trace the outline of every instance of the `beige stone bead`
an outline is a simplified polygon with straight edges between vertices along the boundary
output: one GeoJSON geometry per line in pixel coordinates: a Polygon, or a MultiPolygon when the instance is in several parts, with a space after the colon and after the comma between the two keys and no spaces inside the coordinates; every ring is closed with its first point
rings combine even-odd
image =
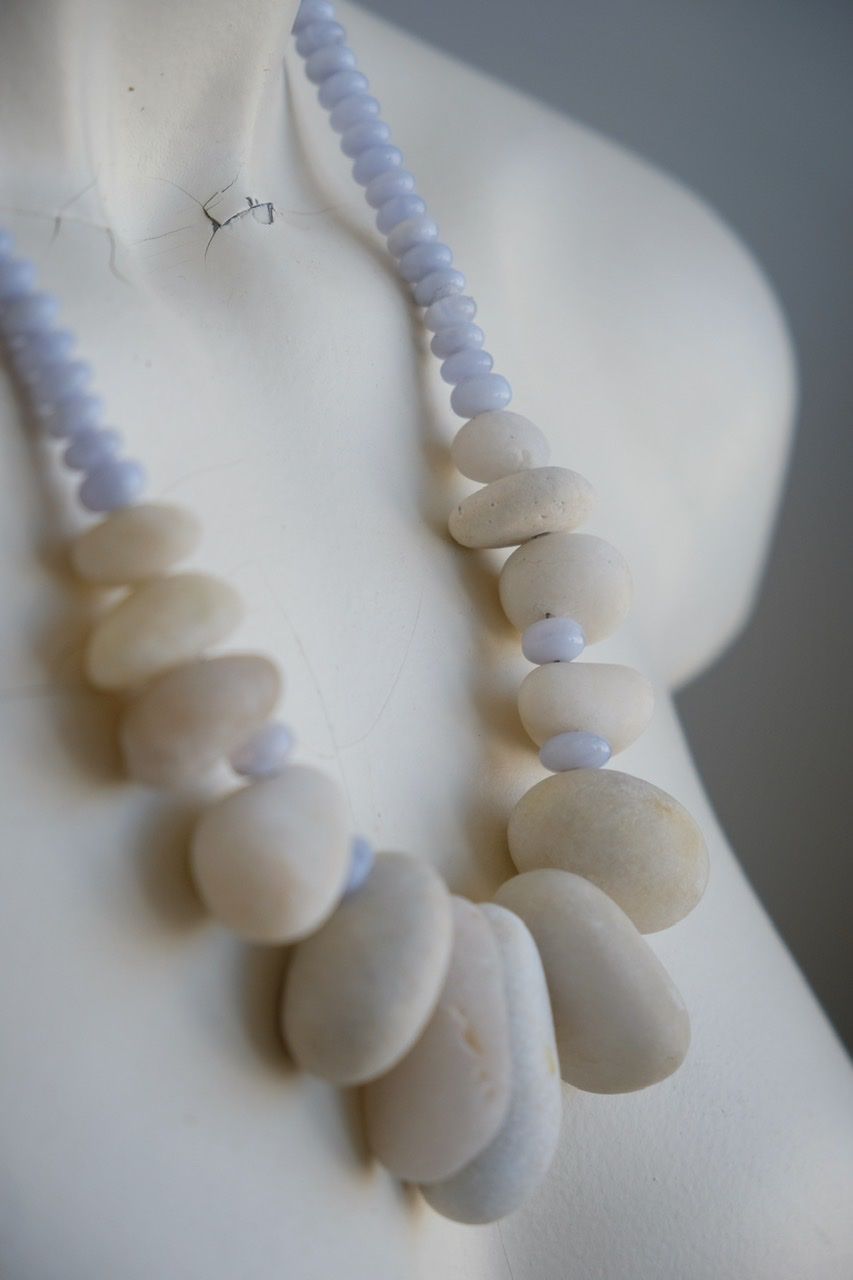
{"type": "Polygon", "coordinates": [[[254,654],[229,654],[206,659],[197,659],[170,670],[147,684],[125,711],[120,730],[120,740],[128,773],[134,780],[153,786],[180,788],[199,783],[212,768],[265,722],[280,698],[282,682],[278,667],[266,656],[254,654]]]}
{"type": "Polygon", "coordinates": [[[509,1106],[511,1077],[507,1008],[499,949],[485,917],[472,903],[453,897],[453,946],[447,978],[435,1011],[413,1048],[392,1070],[364,1088],[365,1127],[369,1148],[392,1173],[402,1180],[429,1183],[450,1177],[481,1152],[496,1135],[509,1106]]]}
{"type": "Polygon", "coordinates": [[[622,664],[574,663],[551,663],[537,667],[526,676],[519,689],[518,704],[521,721],[533,741],[540,747],[556,734],[572,731],[586,731],[602,737],[609,743],[614,754],[624,749],[640,736],[650,721],[654,706],[654,694],[650,682],[639,672],[622,664]]]}
{"type": "Polygon", "coordinates": [[[423,1188],[423,1195],[435,1210],[449,1218],[470,1224],[496,1221],[520,1207],[538,1187],[551,1164],[559,1137],[562,1114],[562,1098],[555,1035],[548,993],[541,961],[531,934],[517,915],[493,903],[480,907],[492,930],[501,955],[508,1011],[511,1054],[512,1088],[508,1111],[492,1143],[452,1178],[423,1188]]]}
{"type": "Polygon", "coordinates": [[[295,947],[290,958],[282,1006],[283,1034],[293,1058],[305,1071],[340,1085],[362,1084],[390,1070],[412,1047],[435,1009],[449,966],[452,941],[451,898],[441,877],[424,860],[398,853],[379,853],[364,885],[345,899],[322,928],[295,947]]]}
{"type": "Polygon", "coordinates": [[[643,933],[655,932],[677,923],[698,903],[706,887],[709,872],[707,846],[693,817],[670,795],[646,781],[614,770],[579,769],[553,775],[536,784],[518,801],[509,818],[508,839],[512,860],[520,872],[551,866],[583,876],[607,893],[643,933]]]}
{"type": "Polygon", "coordinates": [[[83,579],[96,585],[117,586],[141,581],[163,574],[195,550],[201,540],[201,526],[195,516],[184,508],[162,504],[141,504],[116,510],[78,536],[71,544],[70,557],[75,572],[83,579]]]}
{"type": "Polygon", "coordinates": [[[343,892],[349,867],[349,828],[346,804],[339,786],[329,777],[308,766],[292,765],[281,776],[244,786],[212,804],[198,820],[191,843],[191,870],[202,901],[217,920],[249,941],[276,944],[294,943],[321,926],[335,908],[343,892]]]}
{"type": "Polygon", "coordinates": [[[152,579],[142,584],[95,623],[88,642],[85,659],[86,673],[91,683],[99,688],[116,690],[133,686],[197,656],[209,647],[225,639],[241,621],[243,609],[239,595],[229,584],[202,573],[183,573],[152,579]]]}
{"type": "Polygon", "coordinates": [[[532,933],[540,953],[549,989],[563,1079],[580,1089],[598,1093],[622,1093],[641,1089],[667,1078],[684,1060],[690,1041],[689,1019],[682,1000],[666,971],[628,917],[604,892],[587,880],[566,871],[547,869],[527,872],[504,883],[496,895],[496,901],[522,917],[532,933]]]}
{"type": "Polygon", "coordinates": [[[456,467],[464,476],[481,483],[489,483],[516,472],[547,465],[550,455],[550,446],[540,428],[523,416],[509,411],[494,411],[480,414],[464,424],[457,434],[451,446],[451,456],[456,467]]]}
{"type": "Polygon", "coordinates": [[[601,640],[616,630],[629,611],[633,589],[629,570],[624,558],[614,547],[594,535],[558,532],[544,535],[522,545],[509,556],[501,572],[499,587],[502,606],[511,623],[520,631],[547,615],[571,617],[582,626],[588,644],[601,640]]]}
{"type": "Polygon", "coordinates": [[[448,527],[454,539],[463,546],[477,548],[513,546],[548,532],[575,529],[587,519],[594,505],[594,494],[591,484],[578,474],[560,467],[542,467],[514,473],[493,482],[464,499],[451,514],[448,527]]]}

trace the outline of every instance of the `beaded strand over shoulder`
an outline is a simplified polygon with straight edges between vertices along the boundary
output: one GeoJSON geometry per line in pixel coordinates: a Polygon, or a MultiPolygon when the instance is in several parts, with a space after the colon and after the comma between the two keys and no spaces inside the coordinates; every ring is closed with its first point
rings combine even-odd
{"type": "Polygon", "coordinates": [[[675,986],[641,935],[676,924],[699,902],[708,876],[707,849],[696,824],[678,802],[646,781],[602,767],[644,732],[653,712],[652,686],[631,667],[574,660],[621,625],[631,605],[631,575],[621,553],[600,538],[577,531],[592,510],[595,493],[583,476],[551,463],[548,441],[538,426],[510,409],[511,385],[493,366],[467,285],[422,198],[327,0],[303,0],[294,27],[296,49],[376,218],[376,226],[427,325],[455,415],[465,420],[451,444],[452,459],[463,476],[481,485],[450,512],[449,533],[464,548],[513,548],[499,575],[499,599],[532,668],[519,689],[519,717],[550,774],[523,795],[509,816],[508,845],[517,872],[486,905],[454,896],[430,865],[400,852],[379,852],[349,828],[344,795],[336,782],[309,764],[293,761],[294,734],[274,716],[283,686],[277,664],[261,653],[209,653],[231,635],[241,618],[241,600],[228,584],[203,573],[175,571],[201,539],[196,518],[179,507],[141,500],[147,482],[142,464],[123,455],[120,434],[103,425],[104,405],[92,391],[93,369],[74,355],[74,336],[56,325],[58,302],[37,288],[33,264],[17,256],[10,236],[0,231],[0,331],[17,378],[47,436],[61,443],[64,466],[80,473],[79,502],[99,519],[74,538],[69,556],[84,583],[124,591],[96,621],[86,644],[85,671],[92,686],[123,698],[120,743],[129,778],[152,787],[192,787],[227,760],[237,780],[227,793],[208,802],[191,835],[190,861],[198,894],[214,920],[247,940],[292,948],[279,1011],[284,1042],[299,1067],[338,1086],[362,1086],[368,1145],[393,1176],[418,1184],[434,1210],[460,1222],[491,1222],[522,1206],[546,1175],[557,1145],[561,1116],[560,1079],[583,1091],[614,1093],[643,1089],[668,1077],[683,1061],[690,1039],[688,1016],[675,986]]]}

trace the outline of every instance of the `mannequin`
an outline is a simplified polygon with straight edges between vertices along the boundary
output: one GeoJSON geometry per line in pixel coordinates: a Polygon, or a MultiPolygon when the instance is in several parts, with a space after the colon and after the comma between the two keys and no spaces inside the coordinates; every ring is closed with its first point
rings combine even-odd
{"type": "MultiPolygon", "coordinates": [[[[496,1227],[466,1228],[441,1220],[367,1159],[355,1099],[293,1072],[276,1038],[275,1006],[283,955],[244,947],[204,920],[185,877],[184,843],[200,797],[159,795],[121,781],[114,752],[114,707],[82,686],[79,653],[95,602],[63,570],[59,539],[74,527],[66,492],[24,434],[8,387],[0,404],[6,495],[0,510],[4,714],[0,721],[3,846],[0,858],[0,1018],[7,1033],[0,1076],[0,1254],[8,1280],[197,1278],[559,1280],[563,1277],[836,1280],[849,1275],[853,1095],[847,1061],[717,829],[676,723],[668,690],[704,667],[740,627],[756,588],[784,464],[795,396],[790,350],[776,303],[743,248],[691,195],[599,138],[343,4],[341,17],[423,190],[468,275],[498,365],[513,381],[516,407],[550,434],[556,461],[589,476],[601,498],[591,529],[623,548],[634,570],[638,601],[628,624],[593,656],[638,666],[657,682],[654,725],[617,766],[667,788],[695,813],[710,843],[713,881],[701,906],[675,929],[649,938],[687,1000],[694,1026],[690,1057],[674,1079],[641,1094],[605,1097],[566,1092],[563,1136],[553,1171],[531,1206],[496,1227]]],[[[461,551],[446,536],[446,512],[463,489],[446,456],[456,422],[407,298],[291,50],[279,70],[296,1],[45,0],[0,18],[4,222],[40,267],[95,366],[114,419],[151,470],[150,494],[186,503],[208,531],[198,562],[239,586],[249,613],[235,646],[272,652],[287,672],[285,712],[309,758],[342,780],[356,831],[435,861],[455,891],[486,898],[511,871],[504,841],[508,810],[542,772],[517,720],[514,691],[527,668],[498,605],[494,577],[502,556],[461,551]]]]}

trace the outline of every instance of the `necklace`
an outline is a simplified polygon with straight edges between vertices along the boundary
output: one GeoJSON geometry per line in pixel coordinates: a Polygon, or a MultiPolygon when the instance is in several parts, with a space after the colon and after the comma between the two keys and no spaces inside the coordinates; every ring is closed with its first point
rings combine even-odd
{"type": "Polygon", "coordinates": [[[199,542],[200,528],[189,511],[142,501],[146,473],[102,423],[104,406],[91,391],[92,369],[74,356],[74,336],[56,326],[57,302],[36,288],[35,272],[0,231],[0,327],[15,373],[47,435],[63,443],[63,462],[81,475],[79,502],[99,519],[73,540],[70,559],[83,582],[124,593],[96,621],[86,647],[86,672],[93,686],[124,698],[120,741],[129,777],[154,787],[189,787],[225,759],[242,782],[208,803],[192,834],[191,863],[199,895],[214,919],[247,940],[291,948],[280,1013],[284,1038],[297,1065],[335,1085],[363,1087],[366,1134],[373,1153],[395,1176],[418,1184],[436,1211],[463,1222],[493,1221],[523,1204],[547,1172],[560,1134],[560,1077],[575,1088],[611,1094],[647,1087],[670,1076],[684,1058],[690,1040],[687,1013],[670,979],[641,936],[681,920],[698,901],[707,880],[707,853],[697,826],[676,801],[647,782],[602,766],[643,732],[653,710],[650,686],[630,667],[574,660],[621,625],[631,603],[631,580],[622,555],[600,538],[577,532],[593,507],[593,489],[583,477],[551,463],[547,439],[536,425],[509,409],[511,386],[494,368],[463,276],[433,223],[326,0],[303,0],[294,28],[297,48],[397,265],[423,314],[460,427],[450,451],[460,473],[481,485],[451,512],[450,533],[465,548],[513,548],[499,575],[500,602],[533,667],[519,690],[519,716],[551,775],[531,788],[509,815],[508,844],[517,872],[486,905],[453,896],[430,865],[402,853],[374,852],[368,840],[349,832],[343,795],[332,779],[308,764],[292,763],[293,734],[272,716],[282,690],[278,667],[262,653],[209,654],[241,620],[241,601],[229,585],[206,574],[174,570],[199,542]]]}

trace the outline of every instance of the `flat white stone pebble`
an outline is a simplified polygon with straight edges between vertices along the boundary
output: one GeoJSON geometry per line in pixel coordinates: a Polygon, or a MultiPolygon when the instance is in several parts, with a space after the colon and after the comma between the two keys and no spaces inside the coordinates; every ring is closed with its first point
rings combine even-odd
{"type": "Polygon", "coordinates": [[[423,860],[397,853],[379,853],[364,884],[341,904],[320,930],[294,948],[288,968],[282,1008],[283,1036],[295,1061],[306,1071],[342,1086],[364,1083],[390,1070],[411,1048],[434,1011],[448,971],[452,941],[451,899],[441,877],[423,860]]]}
{"type": "Polygon", "coordinates": [[[521,721],[533,741],[540,747],[555,736],[570,731],[584,731],[606,739],[614,754],[624,749],[640,736],[650,721],[654,706],[654,694],[650,682],[639,672],[624,665],[585,663],[554,663],[536,668],[526,676],[519,689],[518,705],[521,721]]]}
{"type": "Polygon", "coordinates": [[[155,504],[141,504],[117,510],[78,536],[71,545],[71,562],[76,573],[85,580],[98,585],[120,585],[142,581],[163,574],[195,550],[201,538],[201,526],[192,513],[180,507],[155,504]]]}
{"type": "Polygon", "coordinates": [[[601,888],[619,905],[642,933],[655,932],[677,923],[699,902],[707,884],[709,871],[707,847],[701,832],[688,811],[666,792],[641,779],[613,770],[579,770],[547,778],[534,786],[518,801],[509,818],[508,839],[512,860],[520,872],[551,866],[583,876],[601,888]]]}
{"type": "Polygon", "coordinates": [[[575,529],[587,519],[594,505],[594,495],[591,485],[579,474],[560,467],[543,467],[517,472],[492,482],[463,500],[451,513],[449,527],[451,535],[461,545],[472,548],[501,547],[517,545],[544,533],[575,529]]]}
{"type": "Polygon", "coordinates": [[[550,457],[550,446],[540,428],[523,416],[506,410],[498,410],[477,415],[462,426],[452,443],[451,454],[454,464],[464,476],[481,483],[489,483],[519,471],[546,466],[550,457]]]}
{"type": "Polygon", "coordinates": [[[88,679],[98,688],[111,689],[127,688],[200,655],[204,650],[226,638],[242,620],[243,608],[239,595],[229,584],[201,573],[183,573],[149,580],[140,585],[95,624],[88,642],[85,662],[88,679]]]}
{"type": "Polygon", "coordinates": [[[234,791],[210,806],[198,820],[191,843],[191,868],[201,898],[213,917],[249,941],[279,944],[295,942],[320,927],[331,914],[342,895],[349,866],[349,836],[347,811],[342,791],[329,777],[307,766],[293,765],[277,778],[253,783],[234,791]]]}
{"type": "Polygon", "coordinates": [[[521,632],[546,615],[570,617],[581,624],[588,644],[604,639],[617,629],[629,611],[633,592],[630,573],[623,557],[613,546],[592,534],[554,532],[525,543],[510,555],[501,571],[499,589],[502,606],[511,623],[521,632]]]}
{"type": "Polygon", "coordinates": [[[533,935],[541,956],[549,990],[563,1079],[577,1088],[598,1093],[622,1093],[641,1089],[667,1078],[684,1060],[690,1041],[689,1019],[682,1000],[668,974],[625,913],[593,883],[569,872],[548,869],[526,872],[504,883],[496,894],[496,901],[522,917],[533,935]]]}
{"type": "Polygon", "coordinates": [[[542,964],[532,936],[519,917],[494,903],[480,907],[492,930],[501,955],[508,1011],[511,1054],[511,1097],[507,1114],[496,1136],[484,1150],[452,1178],[423,1188],[424,1197],[437,1212],[457,1221],[469,1223],[493,1222],[518,1209],[535,1191],[550,1167],[559,1137],[562,1113],[561,1086],[552,1014],[542,964]]]}
{"type": "Polygon", "coordinates": [[[489,924],[474,904],[459,898],[452,898],[453,944],[448,974],[435,1011],[412,1049],[389,1073],[367,1085],[364,1091],[365,1128],[369,1147],[386,1168],[403,1180],[430,1184],[450,1177],[473,1159],[494,1139],[509,1106],[511,1073],[507,1007],[500,954],[489,924]]]}

